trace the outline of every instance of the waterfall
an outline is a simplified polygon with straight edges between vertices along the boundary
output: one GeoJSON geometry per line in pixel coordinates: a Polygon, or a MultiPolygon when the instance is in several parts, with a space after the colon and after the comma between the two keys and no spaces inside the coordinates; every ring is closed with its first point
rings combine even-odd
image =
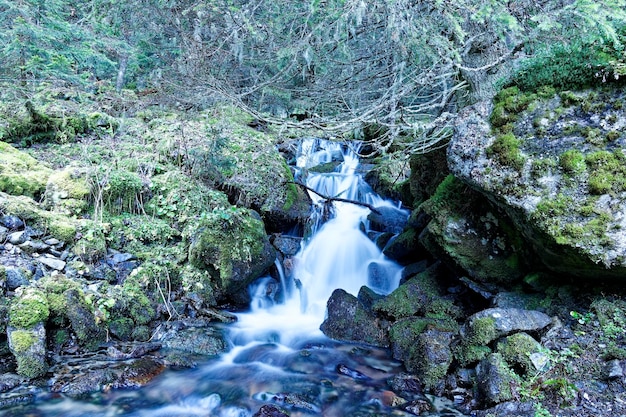
{"type": "MultiPolygon", "coordinates": [[[[282,303],[273,302],[272,298],[276,292],[271,286],[276,286],[276,281],[266,277],[256,282],[251,291],[253,300],[249,313],[238,314],[238,321],[230,331],[235,345],[258,342],[274,342],[291,346],[302,340],[322,335],[319,327],[324,319],[326,302],[335,289],[341,288],[355,296],[364,284],[380,294],[386,294],[396,288],[399,282],[401,267],[386,258],[381,251],[366,235],[367,218],[370,208],[346,202],[334,202],[334,216],[324,223],[322,212],[325,200],[317,194],[310,192],[311,197],[317,209],[312,220],[314,224],[312,236],[308,239],[294,259],[293,285],[281,284],[284,293],[282,303]]],[[[301,180],[306,180],[306,185],[322,195],[366,203],[376,207],[386,206],[400,209],[375,194],[357,171],[359,163],[357,143],[347,145],[318,139],[304,139],[301,144],[297,162],[301,180]],[[301,174],[309,168],[334,161],[338,163],[334,172],[301,174]]]]}

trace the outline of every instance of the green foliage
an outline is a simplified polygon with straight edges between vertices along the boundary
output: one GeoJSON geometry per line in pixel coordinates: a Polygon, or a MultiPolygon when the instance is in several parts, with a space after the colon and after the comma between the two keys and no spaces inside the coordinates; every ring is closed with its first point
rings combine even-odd
{"type": "Polygon", "coordinates": [[[615,152],[605,151],[598,151],[587,154],[585,159],[590,172],[588,184],[590,194],[600,195],[610,193],[618,193],[626,190],[626,166],[624,163],[625,158],[623,153],[619,148],[615,152]]]}

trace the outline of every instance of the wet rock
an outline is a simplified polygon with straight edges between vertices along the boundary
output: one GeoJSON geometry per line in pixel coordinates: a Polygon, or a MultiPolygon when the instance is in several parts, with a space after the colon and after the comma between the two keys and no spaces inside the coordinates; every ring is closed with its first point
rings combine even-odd
{"type": "Polygon", "coordinates": [[[270,401],[281,405],[287,408],[292,409],[301,410],[310,413],[321,413],[321,408],[310,399],[300,394],[294,393],[278,393],[274,394],[270,393],[261,393],[254,396],[258,398],[268,398],[264,401],[270,401]]]}
{"type": "Polygon", "coordinates": [[[368,216],[368,220],[370,221],[370,227],[374,230],[382,232],[387,232],[395,234],[398,234],[402,232],[407,222],[408,216],[407,211],[393,207],[384,206],[376,208],[377,212],[372,211],[368,216]]]}
{"type": "Polygon", "coordinates": [[[400,373],[395,375],[387,381],[388,383],[394,391],[400,393],[405,396],[408,394],[421,394],[423,385],[421,381],[417,376],[409,374],[404,373],[400,373]]]}
{"type": "Polygon", "coordinates": [[[491,405],[511,400],[516,397],[519,382],[512,370],[508,368],[504,360],[500,354],[495,353],[488,356],[480,362],[476,368],[477,380],[477,385],[480,393],[485,403],[491,405]]]}
{"type": "Polygon", "coordinates": [[[93,312],[86,306],[77,290],[67,290],[64,294],[66,309],[66,313],[73,331],[80,343],[88,349],[92,349],[98,346],[103,340],[105,335],[102,329],[96,324],[93,312]]]}
{"type": "Polygon", "coordinates": [[[9,373],[0,374],[0,393],[6,392],[14,388],[23,382],[24,382],[24,378],[18,375],[9,373]]]}
{"type": "Polygon", "coordinates": [[[66,264],[67,263],[57,258],[43,256],[38,258],[38,260],[40,263],[58,271],[63,271],[65,268],[66,264]]]}
{"type": "Polygon", "coordinates": [[[485,344],[500,337],[516,332],[525,331],[538,331],[543,329],[550,325],[551,321],[550,317],[545,314],[538,311],[515,309],[490,308],[479,312],[469,317],[465,325],[461,330],[462,335],[472,331],[472,329],[479,322],[483,324],[490,320],[493,328],[493,333],[487,339],[485,344]]]}
{"type": "Polygon", "coordinates": [[[82,360],[58,366],[53,369],[54,376],[48,382],[51,392],[63,393],[72,397],[81,397],[88,394],[114,388],[138,388],[145,385],[166,369],[161,359],[150,357],[142,358],[118,362],[111,362],[95,360],[82,360]]]}
{"type": "Polygon", "coordinates": [[[255,417],[289,417],[289,415],[285,413],[281,410],[275,406],[271,405],[264,405],[252,416],[255,417]]]}
{"type": "Polygon", "coordinates": [[[0,217],[0,224],[5,227],[11,230],[15,230],[24,227],[24,223],[19,217],[12,215],[4,215],[0,217]]]}
{"type": "Polygon", "coordinates": [[[326,336],[339,340],[350,341],[357,341],[372,345],[385,347],[389,345],[387,334],[385,329],[386,325],[377,318],[369,311],[362,304],[357,298],[341,289],[337,289],[333,293],[328,301],[327,306],[328,315],[320,327],[326,336]]]}
{"type": "Polygon", "coordinates": [[[228,346],[222,333],[218,330],[211,327],[205,328],[193,328],[177,329],[173,328],[155,336],[156,340],[163,344],[163,348],[171,349],[189,353],[210,356],[218,355],[226,350],[228,346]]]}
{"type": "Polygon", "coordinates": [[[163,346],[159,343],[134,343],[132,344],[124,345],[108,346],[106,352],[109,357],[114,360],[123,360],[139,358],[144,356],[149,353],[159,350],[163,346]]]}
{"type": "Polygon", "coordinates": [[[116,252],[118,253],[114,253],[106,260],[113,265],[116,265],[136,259],[136,258],[133,254],[129,253],[122,253],[116,252]]]}
{"type": "Polygon", "coordinates": [[[281,253],[285,256],[290,257],[294,256],[300,249],[302,240],[300,237],[288,236],[280,234],[275,234],[270,240],[273,246],[281,253]]]}
{"type": "Polygon", "coordinates": [[[429,264],[428,260],[422,260],[417,262],[410,264],[404,267],[401,273],[401,284],[402,284],[411,278],[423,272],[428,268],[429,264]]]}
{"type": "Polygon", "coordinates": [[[349,367],[343,364],[338,364],[335,369],[337,373],[346,376],[356,380],[367,380],[371,379],[370,377],[364,374],[357,370],[349,368],[349,367]]]}
{"type": "Polygon", "coordinates": [[[410,402],[402,406],[404,410],[414,415],[418,416],[423,414],[434,410],[433,404],[425,397],[410,402]]]}
{"type": "Polygon", "coordinates": [[[36,397],[32,394],[26,393],[18,393],[12,394],[0,394],[0,409],[12,407],[21,405],[25,405],[33,403],[36,397]]]}
{"type": "Polygon", "coordinates": [[[383,253],[390,258],[402,264],[409,264],[421,260],[425,251],[419,239],[419,234],[415,229],[407,228],[399,235],[391,239],[383,249],[383,253]]]}

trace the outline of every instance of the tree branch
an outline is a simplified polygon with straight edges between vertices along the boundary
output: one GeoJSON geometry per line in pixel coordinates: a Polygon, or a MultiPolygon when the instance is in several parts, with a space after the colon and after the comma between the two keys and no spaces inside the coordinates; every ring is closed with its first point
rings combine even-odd
{"type": "Polygon", "coordinates": [[[326,200],[330,201],[343,202],[357,205],[365,207],[369,209],[376,214],[381,215],[381,212],[371,205],[370,204],[348,199],[341,198],[328,196],[324,195],[302,183],[297,181],[292,181],[287,182],[288,183],[292,183],[297,185],[313,193],[326,200]]]}

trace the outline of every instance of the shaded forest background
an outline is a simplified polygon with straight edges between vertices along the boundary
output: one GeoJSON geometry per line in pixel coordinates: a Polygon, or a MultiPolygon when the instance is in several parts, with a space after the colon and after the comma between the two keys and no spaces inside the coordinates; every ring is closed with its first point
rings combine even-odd
{"type": "Polygon", "coordinates": [[[32,92],[53,85],[73,85],[94,93],[113,93],[131,89],[140,95],[157,94],[160,105],[173,105],[183,109],[202,108],[226,99],[267,122],[306,125],[321,128],[333,134],[350,134],[358,138],[374,138],[375,150],[407,156],[441,146],[450,135],[455,114],[462,106],[490,97],[503,86],[514,84],[527,91],[546,85],[570,89],[619,80],[626,74],[626,0],[597,1],[577,0],[538,1],[464,0],[459,1],[371,0],[250,1],[238,0],[0,0],[0,78],[3,83],[3,95],[17,94],[27,99],[32,92]]]}

